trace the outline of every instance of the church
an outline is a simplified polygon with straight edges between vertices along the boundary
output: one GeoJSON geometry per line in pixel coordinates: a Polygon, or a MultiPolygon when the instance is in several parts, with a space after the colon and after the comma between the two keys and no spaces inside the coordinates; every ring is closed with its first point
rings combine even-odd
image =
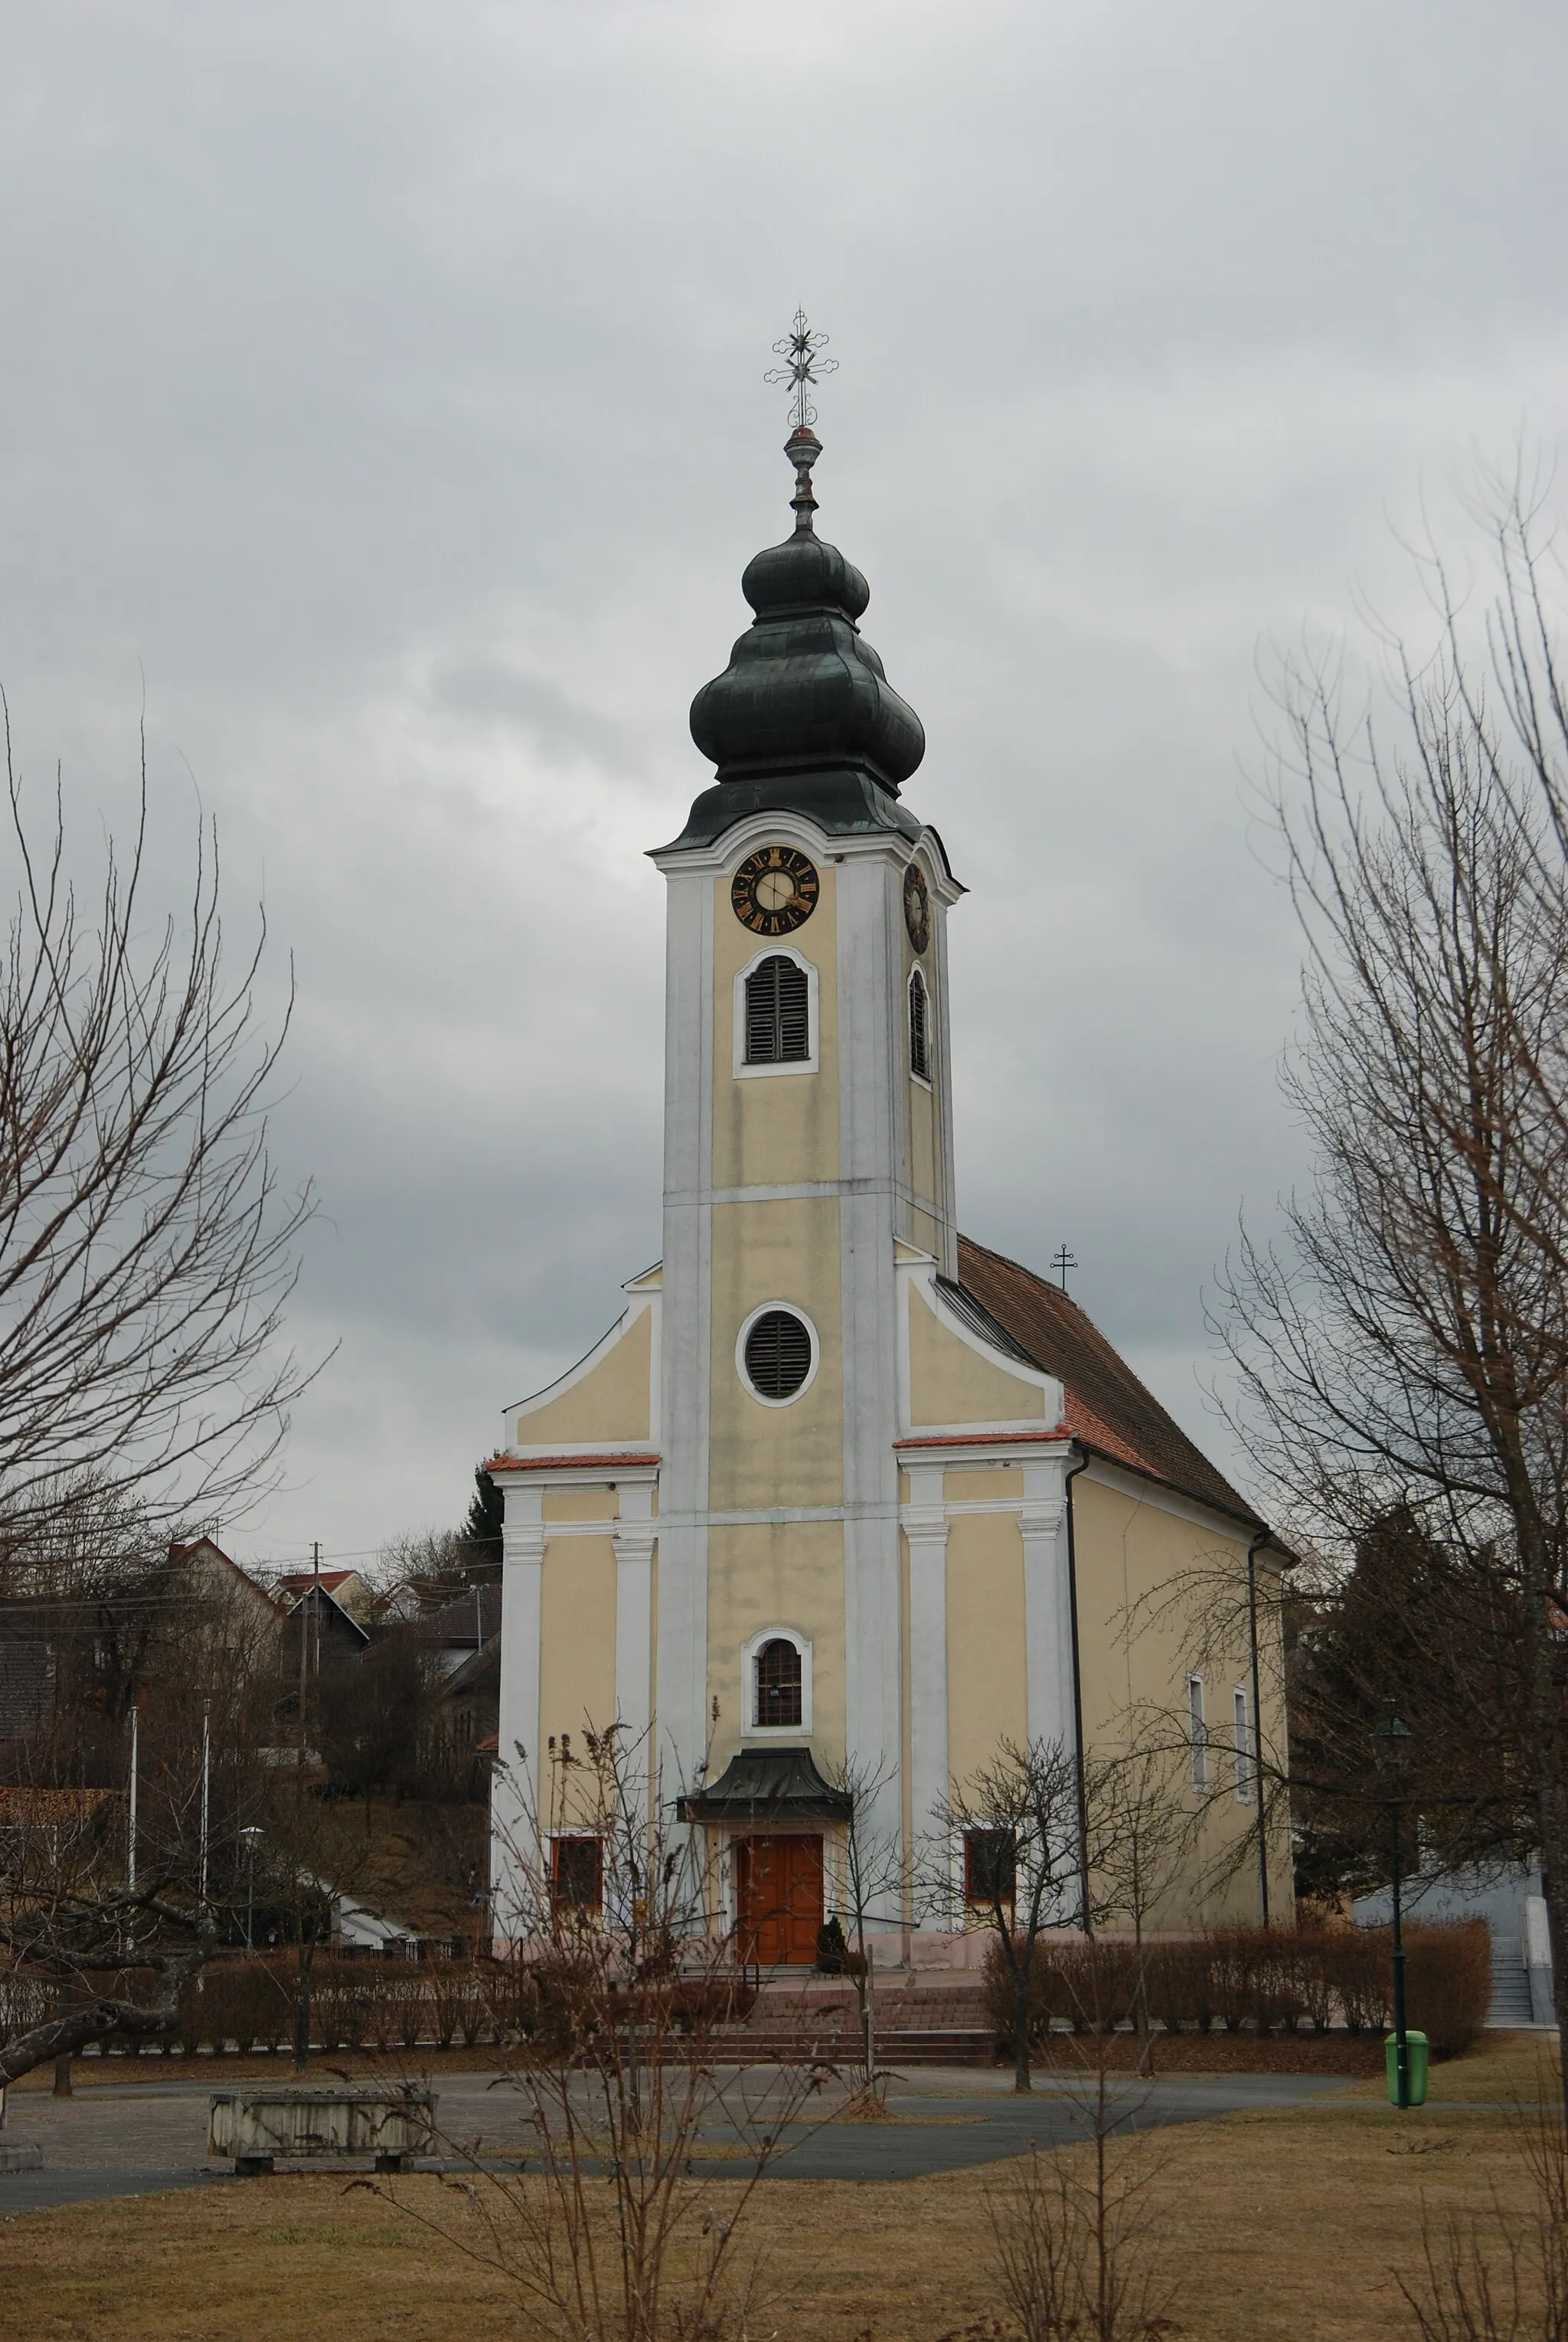
{"type": "MultiPolygon", "coordinates": [[[[701,1838],[741,1957],[805,1966],[842,1893],[846,1766],[874,1784],[874,1824],[914,1869],[951,1795],[1007,1740],[1101,1750],[1156,1708],[1191,1732],[1183,1785],[1210,1854],[1234,1840],[1235,1862],[1197,1861],[1158,1917],[1167,1927],[1291,1913],[1288,1849],[1261,1842],[1254,1750],[1283,1746],[1277,1664],[1257,1662],[1278,1606],[1255,1603],[1233,1650],[1199,1665],[1168,1602],[1136,1626],[1139,1600],[1193,1572],[1247,1584],[1281,1563],[1263,1525],[1062,1288],[959,1233],[954,1173],[948,921],[965,896],[944,842],[904,795],[924,755],[924,731],[859,628],[870,597],[863,575],[815,530],[812,337],[795,322],[793,533],[750,561],[741,584],[754,620],[691,706],[692,738],[715,769],[674,839],[651,856],[668,883],[663,1260],[626,1283],[624,1314],[591,1352],[552,1386],[506,1410],[503,1445],[487,1466],[504,1495],[499,1752],[493,1797],[492,1925],[499,1945],[519,1931],[508,1875],[521,1831],[551,1832],[542,1752],[611,1724],[648,1753],[662,1806],[701,1838]]],[[[966,1848],[952,1848],[956,1917],[908,1894],[879,1920],[878,1963],[963,1966],[975,1948],[964,1925],[966,1848]]],[[[546,1856],[567,1893],[592,1898],[595,1851],[566,1816],[546,1856]]]]}

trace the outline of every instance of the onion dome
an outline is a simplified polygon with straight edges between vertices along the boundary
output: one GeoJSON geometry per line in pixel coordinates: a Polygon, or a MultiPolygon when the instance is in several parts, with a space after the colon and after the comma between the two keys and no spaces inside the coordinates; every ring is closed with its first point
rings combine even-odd
{"type": "Polygon", "coordinates": [[[808,424],[794,429],[784,451],[796,468],[793,536],[756,555],[743,573],[743,592],[756,616],[734,646],[727,669],[695,695],[690,718],[693,740],[717,768],[716,783],[696,800],[679,844],[707,843],[751,811],[792,809],[807,814],[829,832],[887,828],[916,836],[920,825],[896,803],[901,785],[917,769],[924,752],[924,728],[913,709],[887,683],[879,654],[861,636],[857,623],[870,601],[865,577],[839,550],[815,535],[812,469],[823,448],[808,424]]]}

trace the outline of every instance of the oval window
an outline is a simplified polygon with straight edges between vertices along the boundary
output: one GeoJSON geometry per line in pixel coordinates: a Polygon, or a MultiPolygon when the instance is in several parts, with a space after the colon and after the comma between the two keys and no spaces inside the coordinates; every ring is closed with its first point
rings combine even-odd
{"type": "Polygon", "coordinates": [[[812,1342],[809,1329],[800,1317],[784,1309],[770,1309],[760,1314],[747,1334],[744,1354],[746,1374],[754,1390],[763,1397],[777,1400],[793,1396],[807,1380],[812,1366],[812,1342]]]}

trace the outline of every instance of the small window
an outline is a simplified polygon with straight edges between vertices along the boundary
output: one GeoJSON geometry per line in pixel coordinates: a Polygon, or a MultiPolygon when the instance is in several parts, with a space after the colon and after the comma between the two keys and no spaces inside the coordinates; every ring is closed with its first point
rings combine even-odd
{"type": "Polygon", "coordinates": [[[909,1035],[911,1072],[923,1080],[930,1081],[929,1003],[924,977],[920,968],[916,966],[912,975],[909,985],[909,1035]]]}
{"type": "Polygon", "coordinates": [[[795,960],[775,953],[762,960],[745,980],[745,1064],[772,1064],[810,1059],[809,996],[806,972],[795,960]]]}
{"type": "Polygon", "coordinates": [[[964,1835],[964,1899],[969,1906],[989,1907],[998,1904],[1005,1906],[1014,1899],[1016,1851],[1014,1833],[1005,1829],[971,1829],[964,1835]]]}
{"type": "Polygon", "coordinates": [[[1246,1692],[1239,1687],[1233,1692],[1235,1767],[1235,1791],[1238,1800],[1250,1803],[1253,1795],[1255,1777],[1255,1759],[1246,1692]]]}
{"type": "Polygon", "coordinates": [[[1191,1776],[1193,1788],[1201,1792],[1207,1787],[1207,1756],[1208,1743],[1204,1712],[1204,1695],[1202,1676],[1193,1675],[1188,1677],[1191,1776]]]}
{"type": "Polygon", "coordinates": [[[754,1659],[755,1678],[754,1707],[755,1726],[762,1729],[801,1728],[803,1721],[803,1656],[795,1643],[780,1636],[764,1643],[754,1659]]]}
{"type": "Polygon", "coordinates": [[[803,1320],[787,1310],[774,1309],[763,1311],[746,1335],[744,1356],[746,1374],[754,1390],[765,1399],[786,1399],[801,1389],[810,1374],[812,1363],[811,1334],[803,1320]]]}
{"type": "Polygon", "coordinates": [[[568,1913],[599,1911],[603,1902],[603,1846],[598,1836],[560,1836],[552,1840],[551,1854],[552,1900],[555,1910],[568,1913]]]}

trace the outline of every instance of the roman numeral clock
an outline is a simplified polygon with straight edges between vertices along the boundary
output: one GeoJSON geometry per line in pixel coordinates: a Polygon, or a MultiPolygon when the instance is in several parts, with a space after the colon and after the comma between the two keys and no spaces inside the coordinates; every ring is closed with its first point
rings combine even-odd
{"type": "Polygon", "coordinates": [[[749,930],[770,938],[788,934],[802,926],[815,907],[819,892],[818,872],[807,856],[797,850],[776,844],[761,848],[747,856],[735,871],[731,886],[731,902],[736,916],[749,930]]]}

